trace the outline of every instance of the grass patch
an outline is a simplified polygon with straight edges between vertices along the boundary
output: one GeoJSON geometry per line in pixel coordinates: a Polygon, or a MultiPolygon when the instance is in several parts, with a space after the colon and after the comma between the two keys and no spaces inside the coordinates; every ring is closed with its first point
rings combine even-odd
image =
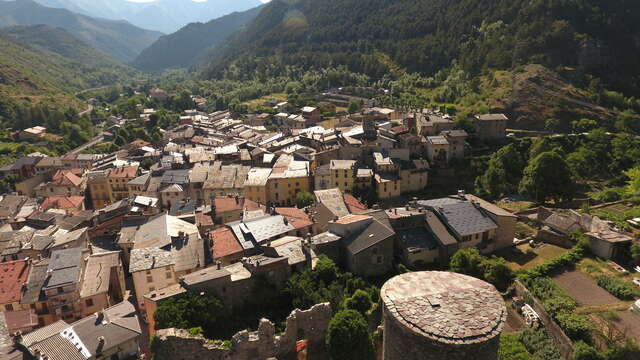
{"type": "Polygon", "coordinates": [[[534,267],[559,256],[567,252],[568,250],[564,248],[550,244],[545,244],[539,247],[533,248],[528,244],[522,244],[516,247],[502,250],[496,254],[502,257],[508,262],[510,267],[514,270],[526,269],[530,269],[534,267]]]}

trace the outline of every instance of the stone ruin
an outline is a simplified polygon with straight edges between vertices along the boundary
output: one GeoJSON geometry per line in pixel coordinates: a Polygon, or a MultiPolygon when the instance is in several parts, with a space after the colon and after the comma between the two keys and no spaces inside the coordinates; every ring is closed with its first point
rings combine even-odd
{"type": "Polygon", "coordinates": [[[224,360],[247,360],[276,358],[281,360],[296,359],[296,344],[300,337],[306,340],[309,353],[324,353],[325,336],[332,316],[332,311],[329,303],[320,303],[304,311],[296,309],[286,318],[286,331],[280,335],[275,335],[275,325],[267,319],[261,319],[257,331],[251,332],[247,330],[240,331],[232,337],[230,346],[219,340],[209,340],[201,336],[190,336],[186,330],[172,328],[159,330],[154,341],[154,359],[159,360],[184,360],[191,359],[224,360]]]}

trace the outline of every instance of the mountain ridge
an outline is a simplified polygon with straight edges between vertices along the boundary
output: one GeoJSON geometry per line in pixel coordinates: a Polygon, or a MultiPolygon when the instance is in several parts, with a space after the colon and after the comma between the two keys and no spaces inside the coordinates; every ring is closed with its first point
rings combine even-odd
{"type": "Polygon", "coordinates": [[[160,0],[152,2],[134,2],[123,0],[35,0],[41,4],[47,6],[66,9],[89,16],[115,20],[123,19],[142,28],[160,31],[167,34],[172,33],[192,22],[204,22],[236,12],[245,11],[262,4],[259,0],[210,0],[206,1],[160,0]]]}
{"type": "Polygon", "coordinates": [[[5,27],[19,25],[35,25],[42,24],[62,28],[87,44],[112,56],[124,62],[130,62],[145,48],[157,39],[161,33],[139,28],[125,21],[118,21],[94,18],[74,13],[65,9],[59,9],[42,6],[31,0],[18,0],[14,1],[0,1],[0,27],[5,27]]]}
{"type": "Polygon", "coordinates": [[[197,64],[212,48],[226,40],[228,36],[239,30],[249,22],[255,18],[262,9],[262,5],[243,12],[235,12],[205,23],[191,23],[172,34],[162,36],[158,40],[142,51],[134,61],[133,65],[141,69],[149,71],[159,71],[171,68],[180,68],[187,67],[197,64]]]}

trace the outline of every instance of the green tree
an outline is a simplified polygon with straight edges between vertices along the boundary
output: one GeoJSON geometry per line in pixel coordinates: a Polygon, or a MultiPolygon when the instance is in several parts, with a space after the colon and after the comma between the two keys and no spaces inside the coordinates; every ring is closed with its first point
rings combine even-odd
{"type": "Polygon", "coordinates": [[[314,195],[310,193],[305,191],[302,191],[296,194],[296,204],[298,208],[305,208],[313,204],[315,200],[314,195]]]}
{"type": "Polygon", "coordinates": [[[602,360],[604,359],[602,355],[598,353],[596,349],[582,341],[578,341],[574,343],[574,347],[573,352],[570,359],[573,360],[602,360]]]}
{"type": "Polygon", "coordinates": [[[361,108],[361,105],[359,101],[355,100],[351,100],[349,103],[348,108],[348,112],[351,114],[359,112],[361,108]]]}
{"type": "Polygon", "coordinates": [[[478,192],[486,194],[494,199],[513,191],[517,191],[517,187],[520,180],[526,163],[522,156],[521,151],[517,148],[516,144],[510,144],[500,149],[492,155],[489,160],[487,169],[476,181],[477,188],[478,192]]]}
{"type": "Polygon", "coordinates": [[[636,167],[628,170],[624,172],[624,175],[628,177],[629,179],[626,186],[626,191],[629,196],[640,196],[640,167],[636,167]]]}
{"type": "Polygon", "coordinates": [[[480,254],[478,249],[474,248],[469,248],[467,249],[462,249],[455,252],[450,261],[449,267],[450,271],[465,274],[479,278],[482,278],[484,274],[483,266],[484,257],[480,254]]]}
{"type": "Polygon", "coordinates": [[[482,262],[482,266],[484,270],[483,276],[486,281],[494,285],[499,291],[505,291],[512,282],[515,276],[512,270],[504,258],[493,257],[482,262]]]}
{"type": "Polygon", "coordinates": [[[365,290],[357,289],[351,297],[345,299],[344,307],[347,309],[354,310],[358,311],[361,314],[366,317],[367,312],[370,310],[373,304],[369,295],[365,290]]]}
{"type": "Polygon", "coordinates": [[[520,184],[520,192],[527,195],[539,203],[543,203],[550,199],[557,201],[565,200],[569,200],[573,197],[574,191],[574,183],[571,177],[571,173],[567,164],[563,158],[554,151],[542,153],[530,161],[528,166],[524,171],[524,175],[520,184]]]}
{"type": "Polygon", "coordinates": [[[589,132],[597,128],[598,126],[597,122],[593,120],[584,118],[577,120],[571,122],[572,130],[573,128],[574,133],[584,133],[589,132]]]}
{"type": "Polygon", "coordinates": [[[364,317],[358,312],[354,310],[344,310],[339,312],[331,319],[328,330],[326,340],[329,353],[332,360],[373,359],[373,345],[368,330],[368,326],[364,317]]]}
{"type": "Polygon", "coordinates": [[[154,315],[154,319],[156,322],[156,329],[170,328],[174,327],[184,329],[199,327],[206,329],[212,326],[220,316],[222,309],[222,303],[216,297],[209,295],[201,295],[190,292],[185,293],[169,298],[161,302],[154,315]]]}
{"type": "Polygon", "coordinates": [[[517,334],[504,333],[500,335],[500,343],[498,353],[498,360],[533,360],[531,355],[524,346],[519,340],[517,334]]]}

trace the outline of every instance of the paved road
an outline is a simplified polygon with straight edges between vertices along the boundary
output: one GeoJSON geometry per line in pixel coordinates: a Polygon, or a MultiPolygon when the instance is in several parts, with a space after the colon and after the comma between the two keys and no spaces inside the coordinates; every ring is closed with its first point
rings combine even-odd
{"type": "Polygon", "coordinates": [[[68,152],[67,154],[77,154],[84,150],[85,150],[94,146],[102,142],[104,142],[105,138],[104,139],[104,135],[101,131],[101,133],[92,139],[88,142],[68,152]]]}

